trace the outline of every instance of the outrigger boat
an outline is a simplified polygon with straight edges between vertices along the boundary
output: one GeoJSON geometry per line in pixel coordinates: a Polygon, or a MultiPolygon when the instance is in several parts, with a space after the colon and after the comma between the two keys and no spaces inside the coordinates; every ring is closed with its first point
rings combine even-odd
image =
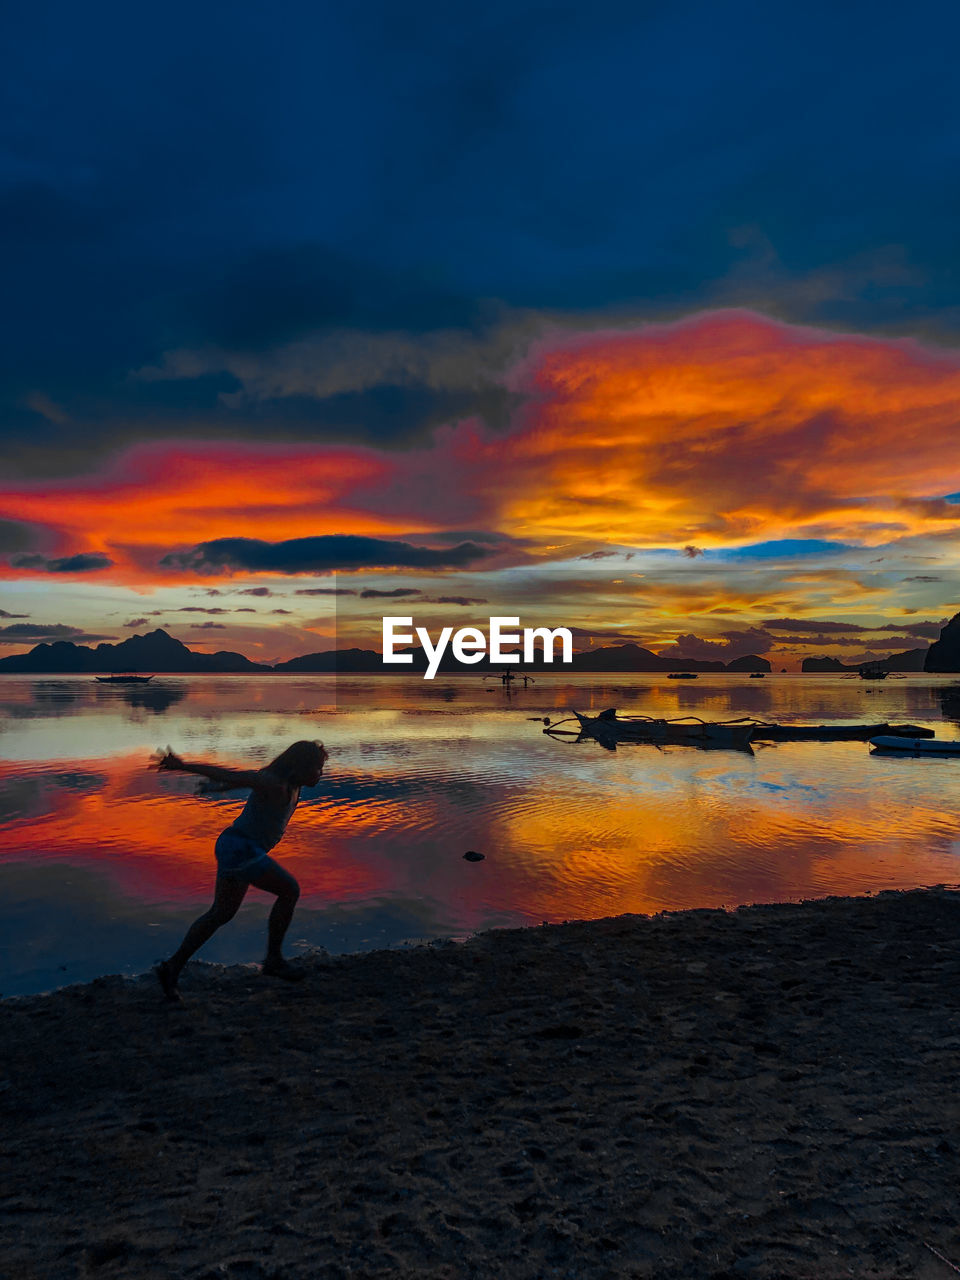
{"type": "Polygon", "coordinates": [[[153,675],[147,676],[128,674],[112,674],[108,676],[95,676],[96,682],[111,684],[146,684],[154,678],[153,675]]]}
{"type": "Polygon", "coordinates": [[[889,677],[896,679],[904,678],[903,673],[897,672],[892,672],[885,668],[878,665],[869,664],[861,666],[857,671],[852,671],[842,678],[847,679],[855,679],[881,681],[885,680],[889,677]]]}
{"type": "Polygon", "coordinates": [[[752,724],[754,728],[753,741],[834,741],[867,740],[879,735],[886,735],[913,739],[934,737],[934,730],[912,724],[892,725],[886,723],[851,725],[819,725],[767,723],[745,718],[732,723],[752,724]]]}
{"type": "Polygon", "coordinates": [[[667,678],[674,679],[698,679],[698,673],[688,672],[669,672],[667,678]]]}
{"type": "Polygon", "coordinates": [[[815,741],[862,741],[882,736],[897,741],[915,742],[935,738],[933,729],[910,724],[820,725],[765,723],[748,717],[720,722],[710,722],[691,716],[670,720],[644,716],[619,717],[615,708],[610,708],[593,718],[574,711],[579,730],[568,730],[561,727],[567,720],[555,721],[542,732],[560,736],[591,737],[608,746],[619,741],[687,743],[695,745],[722,746],[743,750],[759,742],[815,741]]]}
{"type": "MultiPolygon", "coordinates": [[[[580,735],[592,737],[606,745],[618,742],[664,742],[694,745],[719,746],[743,750],[749,749],[754,730],[753,724],[707,722],[693,716],[671,720],[642,716],[619,718],[614,707],[593,718],[574,711],[580,735]]],[[[559,731],[556,723],[543,731],[548,734],[559,731]]]]}

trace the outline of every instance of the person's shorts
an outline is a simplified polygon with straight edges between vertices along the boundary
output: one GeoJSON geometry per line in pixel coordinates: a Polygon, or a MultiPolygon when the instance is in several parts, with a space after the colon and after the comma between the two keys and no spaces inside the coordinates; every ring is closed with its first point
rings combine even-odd
{"type": "Polygon", "coordinates": [[[218,838],[215,846],[218,874],[248,880],[255,879],[268,868],[276,865],[265,850],[250,839],[228,827],[218,838]]]}

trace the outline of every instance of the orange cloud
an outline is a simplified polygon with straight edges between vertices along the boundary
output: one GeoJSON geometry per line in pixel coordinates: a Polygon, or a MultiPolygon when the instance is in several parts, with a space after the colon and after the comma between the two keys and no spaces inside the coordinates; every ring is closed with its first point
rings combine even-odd
{"type": "Polygon", "coordinates": [[[502,475],[501,528],[546,537],[562,533],[641,545],[718,545],[799,536],[883,541],[889,536],[957,528],[957,508],[911,501],[960,489],[960,460],[953,445],[960,394],[960,358],[956,353],[928,350],[913,342],[842,336],[781,324],[744,312],[723,312],[630,332],[606,332],[569,340],[534,354],[515,378],[530,398],[523,425],[510,444],[511,469],[502,475]]]}
{"type": "Polygon", "coordinates": [[[147,586],[157,580],[156,562],[167,552],[224,536],[274,541],[331,533],[387,536],[461,528],[497,529],[552,557],[601,542],[637,547],[714,548],[782,538],[815,538],[881,544],[919,535],[948,541],[960,534],[960,508],[941,499],[960,488],[960,458],[954,444],[960,393],[960,355],[903,341],[840,335],[779,323],[742,310],[702,314],[678,323],[568,337],[536,347],[510,377],[510,388],[527,399],[510,432],[497,435],[475,420],[443,428],[421,449],[395,453],[347,446],[180,444],[132,448],[104,474],[54,484],[24,483],[0,491],[0,517],[46,529],[45,554],[104,553],[114,562],[110,578],[147,586]]]}

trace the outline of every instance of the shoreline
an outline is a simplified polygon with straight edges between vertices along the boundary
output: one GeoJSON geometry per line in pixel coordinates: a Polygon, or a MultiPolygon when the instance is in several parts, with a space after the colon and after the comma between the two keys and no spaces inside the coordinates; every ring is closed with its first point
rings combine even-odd
{"type": "MultiPolygon", "coordinates": [[[[465,947],[485,939],[504,938],[509,946],[510,936],[566,928],[604,926],[625,921],[650,923],[662,920],[715,915],[730,916],[749,911],[768,911],[780,908],[812,907],[829,903],[858,904],[889,896],[917,894],[940,894],[960,901],[960,882],[881,889],[860,894],[828,894],[821,897],[798,897],[735,905],[665,908],[647,913],[623,913],[617,916],[578,918],[494,926],[471,932],[404,938],[391,943],[347,951],[331,951],[326,946],[302,943],[296,952],[287,947],[287,960],[311,974],[370,957],[465,947]]],[[[133,993],[155,985],[155,965],[140,972],[104,972],[38,991],[0,993],[0,1017],[5,1009],[21,1002],[54,999],[67,993],[107,987],[133,993]]],[[[217,961],[205,959],[203,951],[189,961],[182,978],[188,985],[182,988],[184,996],[200,996],[259,976],[261,964],[258,960],[217,961]]],[[[264,908],[263,919],[251,930],[253,951],[262,940],[267,915],[264,908]]],[[[187,918],[194,918],[195,910],[187,913],[187,918]]]]}
{"type": "Polygon", "coordinates": [[[590,1276],[936,1277],[950,1273],[929,1247],[960,1266],[956,1188],[960,1171],[960,1108],[954,1094],[960,1035],[960,891],[938,887],[845,898],[634,916],[480,933],[463,942],[309,958],[307,980],[292,987],[263,977],[248,965],[187,967],[181,1006],[166,1006],[153,976],[104,979],[0,1002],[5,1053],[0,1089],[3,1119],[0,1271],[30,1280],[83,1277],[333,1277],[590,1276]]]}

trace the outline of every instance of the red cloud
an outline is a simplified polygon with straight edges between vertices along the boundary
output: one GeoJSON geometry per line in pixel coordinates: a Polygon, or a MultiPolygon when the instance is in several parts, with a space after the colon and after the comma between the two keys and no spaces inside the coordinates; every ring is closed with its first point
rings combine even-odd
{"type": "Polygon", "coordinates": [[[587,541],[696,549],[787,537],[817,537],[878,543],[917,533],[952,535],[959,531],[956,504],[927,500],[960,489],[960,458],[954,446],[960,391],[960,356],[910,342],[840,335],[782,324],[747,312],[716,312],[672,324],[567,337],[539,346],[514,370],[510,384],[527,399],[510,433],[496,434],[475,421],[441,429],[429,446],[405,454],[341,446],[180,444],[132,448],[105,474],[54,484],[23,484],[0,491],[0,516],[47,528],[45,555],[98,554],[114,561],[109,577],[148,585],[161,556],[223,538],[256,538],[268,543],[333,534],[391,537],[463,527],[494,529],[543,549],[587,541]]]}

